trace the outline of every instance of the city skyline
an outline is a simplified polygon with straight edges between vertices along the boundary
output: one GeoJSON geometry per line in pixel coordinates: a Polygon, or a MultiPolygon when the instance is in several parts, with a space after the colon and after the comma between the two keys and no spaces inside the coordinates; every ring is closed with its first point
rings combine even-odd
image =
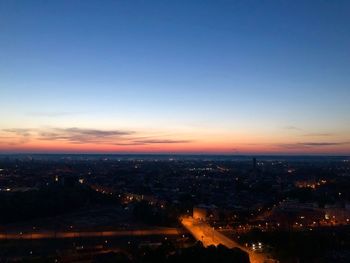
{"type": "Polygon", "coordinates": [[[34,153],[146,153],[285,154],[315,154],[350,155],[350,94],[349,90],[350,76],[350,19],[348,15],[350,3],[346,1],[285,1],[281,2],[211,1],[105,1],[101,3],[94,1],[27,2],[0,1],[0,105],[0,153],[29,152],[34,153]]]}

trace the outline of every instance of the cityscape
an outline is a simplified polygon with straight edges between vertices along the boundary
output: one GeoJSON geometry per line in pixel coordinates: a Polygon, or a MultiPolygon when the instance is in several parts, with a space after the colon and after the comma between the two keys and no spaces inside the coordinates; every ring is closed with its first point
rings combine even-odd
{"type": "Polygon", "coordinates": [[[350,35],[350,1],[334,1],[178,0],[103,0],[22,1],[0,0],[0,263],[187,263],[350,263],[350,35]]]}
{"type": "Polygon", "coordinates": [[[185,256],[185,251],[223,246],[233,250],[232,259],[236,262],[336,262],[346,262],[349,256],[350,198],[348,190],[350,186],[350,157],[289,157],[263,156],[259,158],[243,156],[123,155],[3,155],[0,159],[0,204],[2,213],[0,231],[1,257],[10,260],[48,260],[62,262],[101,262],[105,260],[121,262],[178,262],[176,257],[185,256]]]}

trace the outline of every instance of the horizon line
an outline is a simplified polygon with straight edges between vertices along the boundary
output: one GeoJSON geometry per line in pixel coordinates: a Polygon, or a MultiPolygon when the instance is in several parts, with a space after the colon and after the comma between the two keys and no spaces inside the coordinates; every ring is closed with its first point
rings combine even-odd
{"type": "Polygon", "coordinates": [[[129,153],[125,153],[121,152],[117,153],[95,152],[96,153],[90,152],[0,152],[0,155],[124,155],[131,156],[135,155],[156,156],[154,155],[161,156],[226,156],[241,157],[274,156],[297,157],[349,157],[350,159],[350,154],[313,153],[244,153],[240,154],[236,153],[211,153],[207,152],[201,153],[166,153],[162,152],[158,153],[143,152],[135,153],[136,152],[129,153]]]}

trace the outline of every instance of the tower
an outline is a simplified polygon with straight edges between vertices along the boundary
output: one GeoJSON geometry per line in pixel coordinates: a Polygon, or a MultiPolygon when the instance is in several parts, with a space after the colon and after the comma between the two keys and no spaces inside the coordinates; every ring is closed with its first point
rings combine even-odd
{"type": "Polygon", "coordinates": [[[253,170],[256,171],[257,165],[257,161],[255,157],[253,159],[253,170]]]}

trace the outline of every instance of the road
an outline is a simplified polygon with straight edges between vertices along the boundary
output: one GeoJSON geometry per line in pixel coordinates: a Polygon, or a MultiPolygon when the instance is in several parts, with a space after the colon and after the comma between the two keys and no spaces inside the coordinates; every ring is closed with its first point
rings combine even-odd
{"type": "Polygon", "coordinates": [[[178,235],[180,230],[175,228],[155,228],[153,229],[131,230],[102,231],[66,231],[68,232],[60,231],[62,232],[46,231],[41,232],[37,231],[35,232],[17,233],[19,232],[13,233],[0,233],[0,240],[3,239],[42,239],[69,238],[92,237],[107,237],[130,236],[141,236],[164,235],[178,235]]]}
{"type": "Polygon", "coordinates": [[[238,243],[234,241],[222,234],[217,231],[206,223],[204,222],[195,220],[191,217],[185,217],[181,219],[181,221],[183,226],[192,234],[194,238],[202,242],[205,247],[212,245],[216,246],[221,244],[229,248],[237,247],[249,254],[250,262],[253,263],[263,263],[267,260],[267,256],[261,253],[258,253],[251,250],[238,244],[238,243]]]}

